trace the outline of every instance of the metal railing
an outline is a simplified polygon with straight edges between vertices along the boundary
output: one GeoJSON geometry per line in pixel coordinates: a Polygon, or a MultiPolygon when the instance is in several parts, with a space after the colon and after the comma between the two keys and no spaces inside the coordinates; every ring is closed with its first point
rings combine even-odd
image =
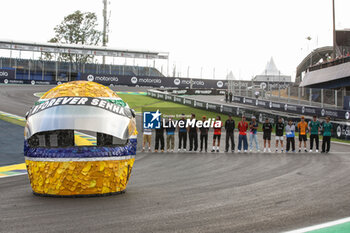
{"type": "Polygon", "coordinates": [[[350,95],[350,92],[343,89],[334,90],[336,89],[325,89],[307,88],[303,88],[296,86],[291,86],[271,89],[265,88],[265,89],[255,87],[258,85],[253,85],[250,87],[235,87],[231,90],[233,95],[241,96],[246,97],[263,99],[264,100],[295,104],[307,106],[338,109],[343,109],[344,101],[344,96],[350,95]]]}

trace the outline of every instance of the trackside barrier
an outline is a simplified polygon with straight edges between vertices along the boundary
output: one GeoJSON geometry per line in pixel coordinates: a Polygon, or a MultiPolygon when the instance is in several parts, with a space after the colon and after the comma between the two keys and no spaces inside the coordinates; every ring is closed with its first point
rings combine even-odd
{"type": "Polygon", "coordinates": [[[253,106],[258,106],[256,107],[272,110],[291,113],[291,114],[306,115],[311,116],[315,115],[319,117],[323,117],[330,116],[331,118],[345,120],[350,120],[350,112],[345,110],[329,109],[325,108],[315,107],[285,103],[263,100],[251,98],[239,96],[233,96],[232,101],[238,103],[253,106]]]}
{"type": "MultiPolygon", "coordinates": [[[[223,104],[212,103],[207,101],[203,101],[195,100],[188,98],[184,96],[180,96],[173,94],[166,93],[156,90],[148,90],[147,95],[154,98],[161,99],[167,101],[181,104],[204,110],[225,114],[230,114],[239,117],[245,115],[250,120],[252,116],[256,116],[259,122],[263,123],[265,118],[269,118],[271,123],[275,123],[279,116],[286,120],[287,119],[291,119],[295,124],[300,121],[300,115],[296,111],[294,114],[283,111],[280,112],[275,109],[270,109],[264,109],[258,110],[250,109],[249,106],[245,107],[240,107],[223,104]]],[[[350,140],[350,124],[346,122],[332,121],[333,126],[332,137],[345,140],[350,140]]],[[[306,117],[306,121],[311,120],[311,117],[306,117]]]]}
{"type": "MultiPolygon", "coordinates": [[[[166,89],[166,92],[170,93],[168,94],[186,95],[225,95],[225,94],[227,90],[225,89],[166,89]]],[[[162,91],[161,89],[158,91],[162,91]]]]}

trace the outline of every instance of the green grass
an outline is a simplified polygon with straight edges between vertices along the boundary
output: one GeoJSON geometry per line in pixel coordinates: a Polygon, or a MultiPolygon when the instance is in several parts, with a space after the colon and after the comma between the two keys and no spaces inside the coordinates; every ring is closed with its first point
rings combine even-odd
{"type": "Polygon", "coordinates": [[[142,107],[147,106],[153,105],[159,103],[164,102],[164,101],[152,98],[147,96],[141,95],[120,94],[119,94],[118,95],[119,97],[123,99],[124,102],[129,103],[127,104],[137,112],[141,112],[142,107]]]}
{"type": "Polygon", "coordinates": [[[21,126],[23,126],[24,127],[26,123],[25,121],[22,121],[15,119],[5,116],[0,115],[0,120],[3,120],[7,122],[21,126]]]}
{"type": "MultiPolygon", "coordinates": [[[[212,112],[200,109],[195,108],[177,103],[170,102],[157,99],[147,96],[141,96],[118,94],[124,101],[128,103],[130,107],[134,109],[136,112],[147,111],[156,111],[158,108],[162,114],[171,115],[178,115],[184,113],[185,115],[189,115],[192,113],[196,114],[196,118],[201,119],[203,115],[209,118],[214,118],[219,115],[223,121],[227,119],[229,115],[218,113],[212,112]]],[[[240,121],[240,118],[236,117],[232,117],[236,122],[240,121]]]]}
{"type": "Polygon", "coordinates": [[[308,233],[346,233],[350,232],[350,222],[346,222],[344,223],[328,227],[323,228],[316,230],[311,231],[308,233]]]}

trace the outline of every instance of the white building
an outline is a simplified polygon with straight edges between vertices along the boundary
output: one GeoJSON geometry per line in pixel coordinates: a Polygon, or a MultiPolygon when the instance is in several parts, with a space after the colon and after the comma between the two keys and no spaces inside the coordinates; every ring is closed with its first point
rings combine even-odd
{"type": "Polygon", "coordinates": [[[264,70],[260,75],[256,75],[252,80],[252,81],[257,82],[271,82],[290,83],[291,81],[291,76],[289,75],[284,75],[278,70],[272,57],[271,57],[270,61],[267,64],[264,70]]]}
{"type": "Polygon", "coordinates": [[[226,80],[230,80],[235,81],[236,80],[235,76],[234,76],[232,71],[231,71],[227,74],[226,79],[226,80]]]}

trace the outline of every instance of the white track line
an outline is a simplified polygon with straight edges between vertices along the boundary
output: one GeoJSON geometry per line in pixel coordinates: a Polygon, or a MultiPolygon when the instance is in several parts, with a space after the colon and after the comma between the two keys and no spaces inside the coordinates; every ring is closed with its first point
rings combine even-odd
{"type": "Polygon", "coordinates": [[[1,176],[0,179],[2,178],[6,178],[11,177],[23,175],[27,175],[29,173],[25,172],[27,173],[13,174],[14,175],[1,176]]]}
{"type": "Polygon", "coordinates": [[[25,120],[25,118],[17,115],[5,112],[0,110],[0,113],[9,115],[15,117],[19,118],[23,120],[25,120]]]}
{"type": "Polygon", "coordinates": [[[350,222],[350,217],[346,217],[348,218],[345,218],[333,221],[320,224],[308,227],[295,230],[286,232],[284,233],[302,233],[316,230],[333,226],[345,223],[350,222]]]}
{"type": "Polygon", "coordinates": [[[34,93],[33,95],[38,98],[42,98],[40,97],[46,92],[36,92],[38,93],[34,93]]]}

